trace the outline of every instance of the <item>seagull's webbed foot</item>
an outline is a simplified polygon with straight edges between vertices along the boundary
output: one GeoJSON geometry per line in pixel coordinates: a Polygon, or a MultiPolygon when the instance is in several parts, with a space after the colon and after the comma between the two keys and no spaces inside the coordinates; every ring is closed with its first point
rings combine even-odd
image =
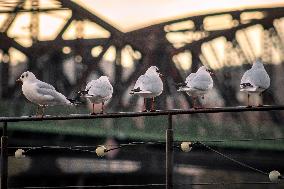
{"type": "Polygon", "coordinates": [[[37,109],[35,117],[39,118],[43,118],[44,116],[44,111],[46,107],[45,105],[41,106],[38,106],[37,109]]]}
{"type": "Polygon", "coordinates": [[[104,102],[102,102],[101,106],[101,110],[100,114],[104,114],[104,102]]]}
{"type": "Polygon", "coordinates": [[[155,106],[154,102],[155,104],[155,100],[153,96],[151,103],[151,107],[150,112],[155,112],[156,111],[155,106]]]}
{"type": "Polygon", "coordinates": [[[43,118],[45,116],[42,114],[37,114],[36,117],[39,118],[43,118]]]}
{"type": "Polygon", "coordinates": [[[264,105],[263,104],[262,93],[259,93],[259,98],[260,96],[259,102],[257,107],[263,107],[264,105]]]}
{"type": "Polygon", "coordinates": [[[192,108],[196,110],[199,109],[204,109],[204,107],[200,106],[196,106],[192,108]]]}
{"type": "Polygon", "coordinates": [[[143,107],[142,112],[147,112],[148,111],[146,107],[146,99],[144,97],[143,102],[143,107]]]}
{"type": "Polygon", "coordinates": [[[197,97],[195,96],[191,97],[193,98],[193,104],[192,109],[196,110],[197,109],[202,109],[203,107],[199,105],[198,105],[196,101],[197,101],[197,97]]]}
{"type": "Polygon", "coordinates": [[[250,105],[250,94],[248,92],[247,99],[247,108],[252,108],[252,105],[250,105]]]}
{"type": "Polygon", "coordinates": [[[106,114],[108,112],[102,111],[101,110],[99,114],[106,114]]]}
{"type": "Polygon", "coordinates": [[[89,114],[91,115],[98,115],[94,112],[93,112],[91,113],[89,114]]]}

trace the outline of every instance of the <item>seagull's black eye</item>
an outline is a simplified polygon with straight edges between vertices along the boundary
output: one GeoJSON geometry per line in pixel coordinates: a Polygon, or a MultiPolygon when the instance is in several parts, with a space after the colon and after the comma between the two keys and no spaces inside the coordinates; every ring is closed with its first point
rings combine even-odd
{"type": "Polygon", "coordinates": [[[22,75],[21,78],[24,78],[24,75],[22,75]]]}

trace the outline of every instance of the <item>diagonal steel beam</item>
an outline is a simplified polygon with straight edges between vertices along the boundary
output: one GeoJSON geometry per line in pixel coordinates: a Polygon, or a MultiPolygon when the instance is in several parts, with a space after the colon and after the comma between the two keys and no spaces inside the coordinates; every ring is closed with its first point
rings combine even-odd
{"type": "MultiPolygon", "coordinates": [[[[277,17],[272,16],[261,20],[254,20],[249,23],[245,24],[242,24],[233,28],[211,32],[209,36],[201,39],[201,40],[196,41],[186,45],[180,48],[173,50],[173,54],[177,54],[184,51],[190,49],[188,50],[193,49],[200,48],[203,43],[207,42],[219,37],[223,36],[228,38],[232,38],[238,30],[239,30],[258,24],[264,24],[268,22],[272,22],[274,18],[275,20],[277,17]]],[[[283,15],[284,17],[284,14],[283,15]]]]}
{"type": "Polygon", "coordinates": [[[102,27],[107,30],[113,34],[118,35],[116,36],[120,36],[124,33],[122,32],[116,28],[99,17],[93,13],[92,13],[84,8],[85,7],[80,6],[80,5],[69,0],[62,0],[60,1],[62,5],[62,6],[68,8],[77,13],[80,14],[81,17],[86,18],[98,24],[102,27]]]}
{"type": "Polygon", "coordinates": [[[72,15],[67,21],[61,30],[57,35],[55,39],[56,40],[62,39],[61,38],[62,36],[69,26],[73,20],[74,18],[74,14],[72,11],[72,15]]]}
{"type": "MultiPolygon", "coordinates": [[[[17,13],[23,6],[25,2],[25,0],[24,1],[20,1],[15,7],[14,9],[10,11],[11,15],[7,18],[5,23],[2,26],[0,30],[0,32],[7,32],[7,31],[15,19],[17,15],[17,13]]],[[[1,10],[0,13],[2,13],[1,10]]]]}
{"type": "Polygon", "coordinates": [[[83,76],[79,79],[79,83],[77,85],[78,89],[80,89],[84,83],[85,83],[87,78],[88,78],[89,74],[96,69],[98,70],[99,66],[98,64],[102,59],[104,55],[111,45],[112,44],[112,40],[108,40],[103,46],[103,50],[102,51],[99,55],[98,57],[94,58],[93,62],[90,64],[88,64],[88,68],[86,69],[82,75],[83,76]]]}
{"type": "Polygon", "coordinates": [[[82,46],[91,48],[95,46],[102,45],[103,45],[107,42],[108,38],[104,38],[86,39],[76,39],[64,40],[60,38],[58,39],[47,41],[41,41],[36,44],[33,45],[35,46],[30,48],[34,48],[49,49],[51,50],[60,49],[65,46],[69,46],[72,47],[77,45],[78,44],[82,45],[82,46]]]}
{"type": "Polygon", "coordinates": [[[3,49],[13,47],[18,50],[27,55],[27,57],[30,53],[30,51],[26,48],[21,45],[12,38],[8,37],[5,33],[0,33],[0,39],[1,41],[5,41],[5,43],[0,43],[0,48],[5,48],[3,49]]]}
{"type": "MultiPolygon", "coordinates": [[[[241,13],[246,12],[253,12],[257,11],[266,12],[276,13],[280,13],[284,11],[284,9],[283,4],[282,6],[270,8],[256,8],[246,9],[227,11],[219,12],[215,12],[207,14],[191,16],[187,17],[179,18],[181,19],[176,19],[168,21],[153,25],[143,28],[137,30],[148,30],[149,28],[164,27],[164,26],[180,22],[190,20],[196,22],[202,21],[205,17],[211,16],[215,16],[219,15],[228,14],[232,15],[234,17],[240,17],[241,13]]],[[[134,31],[136,31],[135,29],[134,31]]]]}
{"type": "MultiPolygon", "coordinates": [[[[12,14],[16,12],[19,13],[19,12],[22,13],[30,13],[34,11],[33,9],[19,9],[15,11],[13,10],[0,10],[1,15],[2,13],[5,14],[12,14]]],[[[40,12],[47,12],[56,11],[69,10],[66,8],[42,8],[38,9],[35,11],[40,12]]]]}

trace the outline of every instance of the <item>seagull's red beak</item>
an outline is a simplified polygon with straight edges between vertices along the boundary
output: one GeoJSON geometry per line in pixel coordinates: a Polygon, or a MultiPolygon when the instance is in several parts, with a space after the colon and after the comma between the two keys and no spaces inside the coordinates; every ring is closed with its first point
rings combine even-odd
{"type": "Polygon", "coordinates": [[[16,82],[21,83],[22,83],[22,80],[20,78],[16,80],[16,82]]]}
{"type": "Polygon", "coordinates": [[[215,76],[214,72],[213,72],[210,70],[208,71],[211,76],[215,76]]]}

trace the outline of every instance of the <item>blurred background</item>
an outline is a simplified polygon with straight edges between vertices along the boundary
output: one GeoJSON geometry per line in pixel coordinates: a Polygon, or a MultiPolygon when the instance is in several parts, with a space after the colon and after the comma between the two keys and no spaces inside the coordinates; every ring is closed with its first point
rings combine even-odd
{"type": "MultiPolygon", "coordinates": [[[[158,66],[163,74],[164,91],[156,100],[157,109],[188,109],[192,106],[191,98],[185,94],[177,92],[174,83],[183,81],[190,72],[195,72],[202,64],[214,70],[214,88],[200,102],[206,107],[246,105],[246,95],[238,91],[242,74],[258,59],[262,61],[271,79],[271,86],[263,95],[264,104],[276,105],[283,104],[284,82],[284,0],[253,0],[249,1],[217,0],[213,1],[175,0],[145,0],[141,1],[123,0],[0,0],[0,116],[24,116],[35,115],[36,106],[28,102],[21,93],[21,86],[14,81],[26,70],[32,71],[40,79],[51,84],[59,91],[69,98],[75,98],[77,91],[84,89],[87,82],[102,75],[107,75],[114,87],[114,94],[106,106],[107,112],[140,111],[143,103],[143,98],[128,95],[137,78],[152,65],[158,66]]],[[[95,154],[81,153],[72,151],[44,149],[30,151],[25,159],[15,159],[11,149],[9,161],[9,187],[127,184],[165,183],[165,145],[158,144],[133,146],[109,152],[106,157],[98,158],[95,154]]],[[[284,172],[284,142],[280,140],[256,140],[266,138],[282,138],[284,134],[284,115],[282,111],[272,112],[228,113],[174,116],[175,140],[181,141],[200,140],[227,140],[223,142],[207,142],[211,146],[241,161],[268,172],[275,169],[284,172]],[[235,139],[253,139],[253,141],[230,141],[235,139]]],[[[96,120],[29,122],[9,124],[9,146],[14,147],[55,145],[64,146],[89,145],[93,146],[103,144],[111,146],[134,141],[165,141],[166,116],[152,118],[129,118],[96,120]]],[[[174,184],[184,184],[206,182],[262,182],[269,181],[267,177],[237,165],[201,147],[193,149],[190,153],[183,153],[180,149],[175,149],[174,184]]],[[[85,102],[77,107],[48,107],[46,114],[53,115],[64,115],[90,112],[91,104],[85,102]]],[[[180,185],[175,188],[251,188],[251,185],[209,186],[184,186],[180,185]]],[[[257,185],[256,188],[281,188],[281,185],[257,185]]],[[[256,105],[259,97],[255,96],[253,100],[256,105]]],[[[96,110],[100,112],[100,105],[96,105],[96,110]]]]}

